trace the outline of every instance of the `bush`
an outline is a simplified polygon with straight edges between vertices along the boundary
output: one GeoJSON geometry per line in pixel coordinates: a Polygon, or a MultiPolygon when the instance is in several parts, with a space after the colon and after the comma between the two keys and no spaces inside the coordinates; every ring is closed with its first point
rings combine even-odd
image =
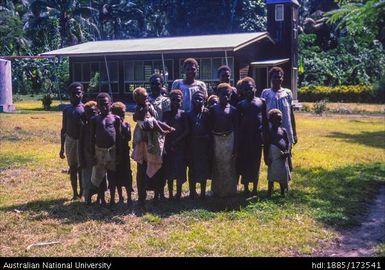
{"type": "Polygon", "coordinates": [[[326,100],[322,100],[320,101],[315,103],[312,108],[314,112],[315,113],[319,115],[321,115],[328,110],[327,106],[327,102],[326,100]]]}
{"type": "Polygon", "coordinates": [[[43,96],[42,101],[43,106],[44,110],[48,111],[49,110],[50,110],[52,102],[52,96],[51,94],[47,94],[43,96]]]}
{"type": "Polygon", "coordinates": [[[300,88],[298,92],[298,100],[306,102],[315,102],[320,101],[326,99],[331,102],[350,102],[373,103],[381,103],[383,99],[383,96],[381,100],[381,95],[385,95],[380,90],[376,90],[374,86],[368,85],[342,85],[334,87],[320,86],[308,86],[300,88]]]}

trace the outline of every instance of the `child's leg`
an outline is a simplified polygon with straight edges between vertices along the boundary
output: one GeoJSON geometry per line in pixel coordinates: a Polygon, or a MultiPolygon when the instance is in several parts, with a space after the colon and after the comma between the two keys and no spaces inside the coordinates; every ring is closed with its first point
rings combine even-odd
{"type": "Polygon", "coordinates": [[[248,195],[250,191],[249,188],[249,181],[248,183],[245,179],[244,186],[244,192],[247,196],[248,195]]]}
{"type": "Polygon", "coordinates": [[[116,177],[116,173],[114,171],[108,170],[107,172],[108,182],[109,180],[110,197],[110,205],[114,205],[115,203],[115,198],[116,182],[117,184],[116,177]]]}
{"type": "Polygon", "coordinates": [[[131,204],[131,188],[129,186],[125,186],[127,197],[127,204],[131,204]]]}
{"type": "Polygon", "coordinates": [[[182,191],[182,183],[179,183],[177,180],[177,192],[175,196],[176,199],[179,200],[180,200],[182,191]]]}
{"type": "Polygon", "coordinates": [[[270,198],[272,194],[273,188],[274,183],[269,181],[268,184],[268,195],[267,193],[268,198],[270,198]]]}
{"type": "Polygon", "coordinates": [[[80,168],[78,168],[78,174],[79,184],[80,190],[79,197],[85,196],[84,195],[84,193],[82,179],[82,173],[80,168]]]}
{"type": "Polygon", "coordinates": [[[280,183],[281,196],[284,196],[285,194],[285,192],[286,184],[282,183],[280,183]]]}
{"type": "Polygon", "coordinates": [[[201,199],[205,199],[206,193],[206,186],[207,180],[205,180],[201,182],[201,199]]]}
{"type": "Polygon", "coordinates": [[[160,123],[162,122],[154,121],[154,130],[160,132],[162,134],[168,133],[168,132],[167,128],[166,130],[162,128],[162,126],[158,123],[160,123]]]}
{"type": "Polygon", "coordinates": [[[255,195],[257,193],[258,181],[258,179],[257,179],[253,181],[253,189],[252,191],[255,195]]]}
{"type": "Polygon", "coordinates": [[[119,199],[119,203],[123,203],[124,201],[124,199],[122,193],[122,186],[118,185],[117,186],[117,190],[119,199]]]}
{"type": "Polygon", "coordinates": [[[169,198],[170,200],[173,199],[173,180],[167,179],[167,182],[169,194],[169,198]]]}
{"type": "Polygon", "coordinates": [[[72,200],[78,199],[79,195],[77,191],[78,172],[78,169],[76,165],[74,166],[70,166],[70,177],[71,183],[73,194],[72,200]]]}
{"type": "Polygon", "coordinates": [[[163,122],[159,121],[157,121],[158,125],[164,130],[169,131],[171,131],[176,130],[174,128],[163,122]]]}
{"type": "Polygon", "coordinates": [[[197,195],[196,188],[196,183],[194,181],[190,180],[189,181],[189,196],[191,199],[195,199],[196,195],[197,195]]]}

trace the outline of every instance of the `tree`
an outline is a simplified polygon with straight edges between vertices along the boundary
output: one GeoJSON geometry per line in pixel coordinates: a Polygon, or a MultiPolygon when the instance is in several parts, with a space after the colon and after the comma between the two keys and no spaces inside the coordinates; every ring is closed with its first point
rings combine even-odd
{"type": "MultiPolygon", "coordinates": [[[[60,47],[74,45],[87,40],[92,40],[99,36],[99,30],[95,23],[95,19],[98,13],[97,10],[87,6],[82,6],[78,0],[34,0],[30,5],[29,21],[33,20],[37,21],[41,20],[41,25],[47,24],[48,18],[54,18],[58,19],[59,30],[60,34],[60,47]]],[[[32,24],[29,28],[37,27],[36,24],[32,24]]]]}
{"type": "Polygon", "coordinates": [[[340,8],[329,12],[325,15],[329,17],[329,23],[336,24],[338,29],[345,29],[348,33],[356,38],[359,38],[361,42],[365,42],[367,44],[371,43],[374,39],[378,39],[385,46],[385,1],[381,0],[353,1],[355,2],[343,0],[344,1],[340,1],[340,8]]]}

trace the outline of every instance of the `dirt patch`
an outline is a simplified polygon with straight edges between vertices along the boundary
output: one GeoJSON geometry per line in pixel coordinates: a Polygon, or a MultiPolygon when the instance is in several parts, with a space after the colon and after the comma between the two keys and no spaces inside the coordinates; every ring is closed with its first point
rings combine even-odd
{"type": "Polygon", "coordinates": [[[375,249],[378,244],[385,242],[385,186],[381,186],[375,200],[370,204],[368,206],[369,211],[362,219],[361,225],[357,227],[348,230],[344,230],[340,232],[338,237],[334,241],[333,245],[329,249],[325,249],[319,253],[314,255],[318,256],[341,257],[366,257],[375,255],[375,249]]]}
{"type": "Polygon", "coordinates": [[[30,171],[28,169],[22,168],[14,168],[10,169],[0,170],[0,184],[17,183],[22,175],[26,174],[30,171]]]}

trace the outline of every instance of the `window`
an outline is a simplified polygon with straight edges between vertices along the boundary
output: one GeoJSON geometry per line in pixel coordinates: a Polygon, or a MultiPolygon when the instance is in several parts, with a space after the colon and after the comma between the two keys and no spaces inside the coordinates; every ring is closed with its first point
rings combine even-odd
{"type": "Polygon", "coordinates": [[[284,5],[282,4],[279,4],[275,5],[275,21],[284,21],[284,5]]]}
{"type": "Polygon", "coordinates": [[[162,74],[165,79],[165,83],[172,83],[173,75],[173,60],[168,59],[164,61],[165,71],[163,69],[163,64],[161,60],[140,60],[128,61],[124,62],[124,92],[127,93],[132,92],[136,88],[140,86],[147,88],[148,92],[150,89],[149,78],[155,73],[162,74]]]}
{"type": "MultiPolygon", "coordinates": [[[[197,78],[201,80],[206,82],[206,84],[210,85],[210,82],[214,82],[213,83],[218,81],[217,70],[221,65],[226,65],[226,64],[230,67],[233,72],[234,70],[234,58],[232,57],[227,57],[227,64],[226,62],[226,58],[224,57],[218,57],[214,58],[194,58],[198,61],[199,67],[198,74],[197,78]]],[[[183,68],[183,63],[184,59],[180,59],[179,62],[180,67],[179,70],[180,71],[179,78],[185,78],[185,76],[183,68]]],[[[233,83],[233,76],[231,79],[231,83],[233,83]]]]}
{"type": "MultiPolygon", "coordinates": [[[[99,86],[97,90],[99,91],[104,90],[109,90],[107,72],[105,66],[105,62],[86,62],[84,63],[73,63],[73,68],[72,72],[74,81],[79,81],[84,85],[85,91],[87,91],[90,80],[94,77],[97,72],[100,73],[99,86]]],[[[118,81],[119,81],[119,77],[118,62],[109,62],[108,65],[111,84],[112,92],[119,92],[118,81]]]]}
{"type": "Polygon", "coordinates": [[[294,7],[293,6],[292,12],[293,10],[293,21],[297,21],[298,17],[298,8],[294,7]]]}

